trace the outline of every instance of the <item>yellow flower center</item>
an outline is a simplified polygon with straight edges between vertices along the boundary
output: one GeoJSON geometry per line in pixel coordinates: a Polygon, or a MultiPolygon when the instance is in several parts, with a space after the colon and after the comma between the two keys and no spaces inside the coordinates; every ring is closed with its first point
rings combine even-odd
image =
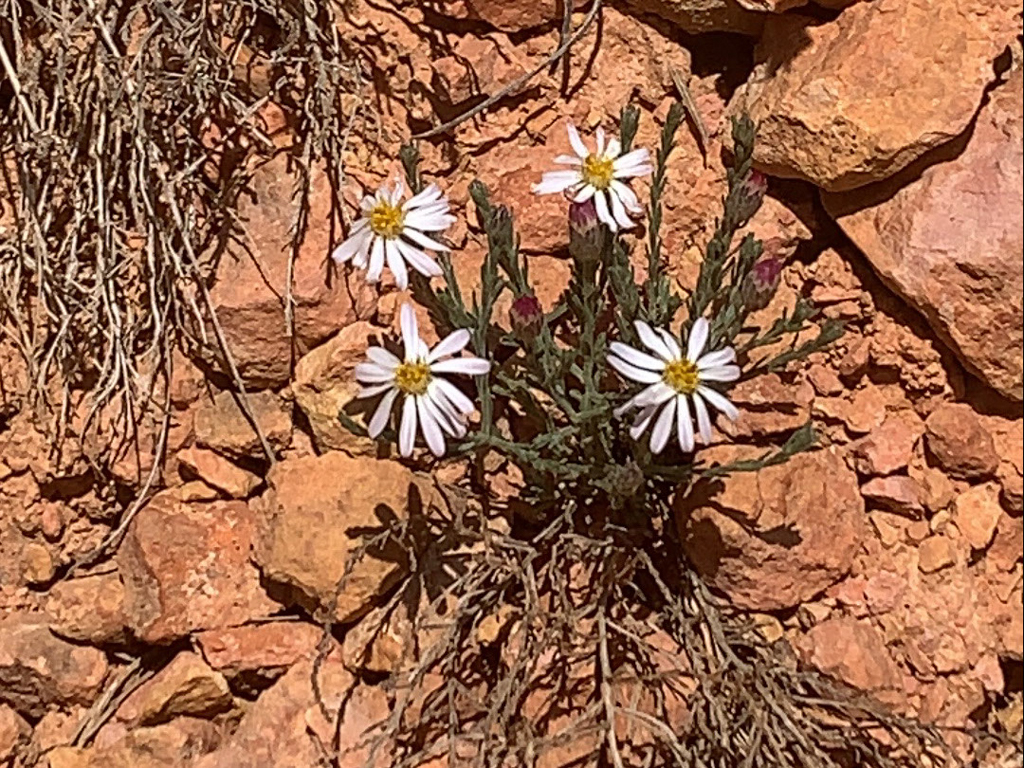
{"type": "Polygon", "coordinates": [[[675,360],[667,364],[663,373],[663,381],[680,394],[691,395],[696,391],[699,384],[699,376],[697,366],[688,360],[675,360]]]}
{"type": "Polygon", "coordinates": [[[405,216],[401,207],[384,200],[376,203],[368,214],[370,228],[376,235],[388,239],[394,239],[400,236],[403,230],[405,216]]]}
{"type": "Polygon", "coordinates": [[[424,362],[402,362],[395,370],[395,383],[399,390],[406,394],[415,395],[424,395],[431,379],[430,366],[424,362]]]}
{"type": "Polygon", "coordinates": [[[583,160],[582,169],[582,177],[585,182],[599,190],[606,190],[611,184],[614,172],[613,159],[591,154],[583,160]]]}

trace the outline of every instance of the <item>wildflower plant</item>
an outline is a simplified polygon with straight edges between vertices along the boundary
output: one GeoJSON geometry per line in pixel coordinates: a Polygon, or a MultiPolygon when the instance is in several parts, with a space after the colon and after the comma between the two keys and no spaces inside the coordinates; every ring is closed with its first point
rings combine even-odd
{"type": "MultiPolygon", "coordinates": [[[[436,270],[411,270],[407,284],[442,339],[432,350],[421,339],[411,304],[401,307],[401,353],[372,346],[356,372],[370,416],[366,427],[344,411],[339,417],[350,430],[398,444],[399,454],[468,459],[473,471],[458,484],[437,483],[444,511],[411,504],[408,520],[392,523],[361,551],[380,550],[387,539],[402,544],[409,567],[369,630],[378,634],[401,608],[413,626],[390,681],[396,692],[394,709],[373,740],[368,765],[386,750],[390,766],[421,766],[446,755],[449,765],[535,765],[550,749],[570,748],[572,765],[635,765],[910,766],[924,751],[941,752],[935,731],[899,718],[838,689],[822,675],[796,669],[783,646],[758,637],[742,614],[712,594],[686,559],[673,512],[700,481],[780,463],[814,444],[810,424],[755,458],[712,466],[702,459],[701,447],[716,440],[713,418],[740,418],[729,389],[745,378],[780,369],[832,344],[843,330],[801,299],[769,321],[750,317],[770,305],[783,264],[751,234],[736,238],[760,207],[767,182],[750,166],[755,128],[746,117],[733,121],[733,155],[723,213],[709,242],[694,286],[674,286],[666,270],[661,233],[668,161],[684,113],[677,104],[669,111],[655,152],[634,145],[639,112],[624,108],[616,137],[597,132],[594,152],[571,125],[568,132],[574,155],[554,158],[567,169],[545,173],[533,189],[537,194],[562,193],[567,201],[567,247],[573,265],[568,286],[552,307],[542,306],[509,211],[477,180],[469,189],[487,244],[477,289],[469,293],[459,284],[441,228],[431,228],[431,244],[410,233],[412,242],[437,253],[436,270]],[[514,465],[522,483],[502,498],[488,488],[494,469],[514,465]],[[645,269],[638,279],[627,232],[642,225],[645,269]],[[689,724],[684,726],[671,702],[683,699],[689,724]],[[641,213],[644,180],[650,176],[645,218],[641,213]],[[883,747],[873,736],[881,731],[896,747],[883,747]],[[507,295],[507,315],[497,307],[507,295]]],[[[371,238],[400,237],[398,221],[386,233],[371,223],[377,205],[398,206],[400,191],[395,189],[364,203],[367,222],[357,245],[343,244],[341,256],[370,265],[370,278],[378,276],[371,238]]],[[[416,148],[401,150],[409,194],[440,217],[442,194],[421,179],[416,148]]]]}

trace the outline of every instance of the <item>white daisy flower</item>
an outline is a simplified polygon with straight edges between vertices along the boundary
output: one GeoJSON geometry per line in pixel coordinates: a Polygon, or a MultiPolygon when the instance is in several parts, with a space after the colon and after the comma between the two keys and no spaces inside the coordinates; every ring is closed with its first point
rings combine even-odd
{"type": "Polygon", "coordinates": [[[689,338],[685,355],[676,339],[666,330],[652,328],[644,322],[636,321],[635,326],[642,342],[653,354],[646,353],[620,342],[611,342],[608,361],[622,376],[648,386],[617,410],[616,416],[635,408],[641,409],[629,433],[636,440],[654,422],[649,448],[659,454],[667,444],[675,422],[680,447],[685,453],[694,451],[695,437],[690,406],[691,400],[697,421],[697,436],[705,445],[711,441],[711,421],[708,410],[709,404],[732,420],[739,416],[736,407],[722,394],[709,386],[708,382],[733,382],[739,378],[741,371],[735,363],[736,354],[732,346],[704,353],[709,333],[709,324],[703,317],[694,322],[689,338]]]}
{"type": "Polygon", "coordinates": [[[417,430],[421,432],[430,450],[439,457],[445,453],[445,434],[451,437],[463,437],[466,433],[466,417],[476,409],[473,402],[440,374],[484,375],[490,370],[490,362],[474,356],[452,357],[466,346],[470,339],[470,332],[464,329],[456,330],[430,350],[419,335],[416,317],[412,305],[402,304],[400,318],[405,357],[401,359],[382,347],[369,347],[367,351],[368,362],[357,364],[354,377],[364,386],[357,396],[363,398],[384,394],[368,424],[368,434],[374,438],[380,435],[388,422],[392,407],[399,395],[403,395],[399,431],[399,452],[404,458],[412,454],[417,430]]]}
{"type": "Polygon", "coordinates": [[[567,126],[570,143],[575,155],[561,155],[555,158],[556,163],[574,167],[570,170],[549,171],[543,174],[542,181],[532,187],[534,194],[569,193],[574,202],[581,203],[593,198],[598,217],[613,232],[635,226],[629,215],[640,215],[643,210],[636,195],[624,180],[651,174],[653,170],[648,150],[642,147],[623,154],[620,141],[613,136],[607,143],[603,128],[597,128],[597,150],[593,154],[588,150],[574,125],[570,122],[567,126]]]}
{"type": "Polygon", "coordinates": [[[450,212],[448,202],[436,184],[431,184],[402,204],[403,184],[396,179],[391,185],[385,184],[374,195],[366,196],[361,203],[362,216],[353,224],[348,238],[333,251],[332,258],[339,264],[351,260],[357,268],[367,270],[366,281],[371,284],[379,282],[385,265],[393,272],[399,290],[405,290],[408,285],[408,265],[426,277],[441,276],[442,270],[424,249],[437,252],[450,250],[446,245],[425,234],[444,230],[457,220],[450,212]]]}

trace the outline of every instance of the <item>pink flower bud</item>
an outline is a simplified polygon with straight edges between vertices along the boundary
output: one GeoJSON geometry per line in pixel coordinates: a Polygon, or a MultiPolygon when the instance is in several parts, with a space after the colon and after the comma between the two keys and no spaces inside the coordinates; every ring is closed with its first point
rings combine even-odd
{"type": "Polygon", "coordinates": [[[598,218],[594,200],[591,198],[581,203],[571,202],[569,209],[569,247],[570,253],[578,262],[588,262],[597,261],[600,257],[604,247],[606,234],[605,228],[598,218]]]}
{"type": "Polygon", "coordinates": [[[742,290],[743,299],[746,307],[749,311],[757,311],[767,306],[776,292],[780,279],[781,272],[784,266],[784,260],[774,255],[767,255],[758,261],[744,279],[742,290]]]}
{"type": "Polygon", "coordinates": [[[739,203],[737,211],[737,216],[741,224],[748,222],[756,213],[760,207],[768,187],[768,176],[752,168],[739,186],[739,203]]]}
{"type": "Polygon", "coordinates": [[[520,341],[528,342],[535,338],[542,328],[544,321],[544,314],[540,303],[534,295],[522,295],[514,300],[509,311],[509,319],[513,332],[520,341]]]}

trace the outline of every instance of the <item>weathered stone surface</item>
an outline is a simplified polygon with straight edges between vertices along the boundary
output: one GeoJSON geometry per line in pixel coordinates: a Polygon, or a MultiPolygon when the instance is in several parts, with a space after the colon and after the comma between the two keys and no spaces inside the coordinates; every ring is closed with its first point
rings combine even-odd
{"type": "Polygon", "coordinates": [[[354,367],[364,361],[367,345],[381,343],[382,330],[363,321],[348,326],[335,336],[306,355],[297,363],[291,391],[297,404],[308,420],[316,446],[320,451],[341,450],[353,455],[376,455],[376,441],[355,435],[340,423],[339,415],[343,410],[356,419],[361,413],[368,419],[375,401],[352,402],[361,387],[354,377],[354,367]],[[355,412],[349,413],[350,408],[356,408],[355,412]]]}
{"type": "Polygon", "coordinates": [[[189,717],[180,717],[168,723],[152,727],[138,728],[127,733],[120,739],[110,744],[98,744],[88,748],[58,747],[47,754],[50,768],[190,768],[193,759],[210,752],[218,746],[221,740],[220,730],[215,724],[206,720],[189,717]]]}
{"type": "Polygon", "coordinates": [[[982,108],[965,148],[954,147],[943,160],[923,169],[914,168],[887,183],[842,195],[825,195],[825,206],[852,240],[862,250],[884,281],[923,313],[931,326],[952,348],[967,369],[1007,397],[1020,401],[1024,395],[1024,320],[1021,313],[1024,282],[1020,255],[1024,249],[1024,215],[1018,202],[1024,194],[1024,106],[1022,70],[1014,70],[1005,84],[992,91],[989,103],[982,108]]]}
{"type": "MultiPolygon", "coordinates": [[[[677,503],[677,517],[687,554],[710,585],[726,593],[734,603],[748,609],[764,611],[790,608],[815,596],[848,572],[865,531],[864,507],[855,476],[834,449],[799,455],[783,465],[767,468],[755,474],[742,473],[697,488],[687,500],[677,503]]],[[[704,457],[709,460],[729,460],[707,451],[704,457]]]]}
{"type": "Polygon", "coordinates": [[[911,459],[913,448],[924,431],[924,426],[920,418],[911,410],[903,410],[889,415],[879,427],[853,446],[852,453],[855,467],[860,474],[871,476],[892,474],[907,467],[911,459]]]}
{"type": "Polygon", "coordinates": [[[126,639],[124,606],[125,592],[118,572],[111,572],[60,581],[50,589],[46,607],[50,622],[50,628],[54,633],[71,640],[92,644],[120,643],[126,639]]]}
{"type": "MultiPolygon", "coordinates": [[[[243,381],[257,388],[278,386],[287,382],[294,353],[301,355],[355,318],[357,313],[342,275],[330,273],[330,226],[309,226],[295,257],[293,290],[295,338],[290,340],[284,310],[288,264],[293,252],[291,235],[301,203],[295,193],[299,179],[291,169],[285,152],[256,169],[249,188],[240,197],[238,214],[246,230],[240,242],[232,241],[221,256],[210,298],[243,381]]],[[[311,222],[329,221],[332,193],[327,175],[318,167],[312,173],[309,218],[311,222]]],[[[215,344],[209,347],[208,358],[222,359],[215,344]]],[[[207,334],[214,339],[212,326],[207,334]]]]}
{"type": "Polygon", "coordinates": [[[53,635],[44,623],[37,623],[32,617],[15,615],[0,623],[0,703],[7,703],[25,717],[36,719],[42,716],[49,707],[56,705],[90,705],[99,693],[108,670],[107,657],[98,649],[74,645],[53,635]]]}
{"type": "Polygon", "coordinates": [[[255,673],[265,679],[271,679],[282,674],[295,663],[313,656],[323,635],[321,628],[305,622],[291,621],[277,621],[201,632],[195,638],[205,659],[210,666],[230,679],[255,673]]]}
{"type": "Polygon", "coordinates": [[[966,479],[991,477],[999,466],[999,459],[992,437],[985,428],[976,412],[967,404],[949,403],[942,405],[930,414],[925,424],[926,428],[925,443],[930,455],[941,468],[954,477],[966,479]]]}
{"type": "Polygon", "coordinates": [[[177,452],[177,459],[179,463],[210,486],[230,498],[245,499],[262,483],[262,479],[257,475],[238,466],[228,459],[212,451],[193,446],[177,452]]]}
{"type": "Polygon", "coordinates": [[[125,610],[131,630],[138,639],[150,643],[167,643],[198,630],[240,625],[252,618],[268,615],[279,608],[262,590],[257,569],[250,564],[249,553],[254,531],[254,515],[244,502],[184,503],[173,490],[158,495],[137,514],[117,554],[118,567],[125,587],[125,610]]]}
{"type": "Polygon", "coordinates": [[[994,482],[971,487],[959,495],[954,502],[954,522],[960,532],[972,547],[979,550],[984,549],[991,543],[1003,512],[999,500],[999,488],[994,482]]]}
{"type": "Polygon", "coordinates": [[[561,19],[561,11],[557,0],[463,0],[470,17],[484,21],[503,31],[519,32],[561,19]]]}
{"type": "MultiPolygon", "coordinates": [[[[195,412],[195,436],[198,445],[228,456],[238,457],[263,455],[259,439],[232,392],[223,391],[217,393],[212,399],[208,398],[201,401],[195,412]]],[[[257,422],[271,447],[278,450],[288,445],[292,431],[291,409],[286,402],[271,392],[248,393],[248,402],[257,422]]]]}
{"type": "Polygon", "coordinates": [[[890,476],[873,478],[861,486],[861,492],[865,499],[877,507],[899,513],[911,517],[919,517],[923,515],[924,509],[922,498],[922,490],[916,480],[910,477],[901,475],[890,476]]]}
{"type": "Polygon", "coordinates": [[[257,502],[258,534],[254,555],[266,579],[291,587],[293,599],[311,610],[323,605],[332,606],[335,618],[343,623],[352,621],[370,609],[373,602],[402,572],[405,562],[400,552],[374,549],[362,553],[349,572],[339,592],[338,585],[346,571],[346,562],[365,538],[386,529],[390,521],[404,518],[410,505],[430,503],[431,488],[398,463],[367,458],[352,458],[337,451],[320,456],[311,456],[282,461],[273,468],[268,477],[269,492],[257,502]]]}
{"type": "Polygon", "coordinates": [[[233,699],[225,678],[218,672],[214,670],[196,653],[186,651],[178,654],[162,669],[130,695],[117,710],[116,717],[131,727],[142,725],[156,725],[182,715],[208,717],[230,710],[233,704],[233,699]]]}
{"type": "Polygon", "coordinates": [[[804,0],[789,1],[766,0],[756,3],[749,0],[629,0],[629,4],[641,11],[659,16],[689,32],[732,31],[755,35],[761,31],[766,14],[757,11],[779,10],[804,4],[804,0]]]}
{"type": "Polygon", "coordinates": [[[993,61],[1019,32],[1014,16],[1019,10],[1011,0],[877,0],[853,5],[833,21],[816,26],[810,19],[789,15],[768,18],[758,53],[759,62],[746,87],[739,90],[730,108],[737,112],[745,107],[760,126],[754,160],[773,175],[806,179],[829,191],[846,190],[889,177],[929,150],[959,136],[968,126],[980,104],[984,89],[993,81],[993,61]],[[950,70],[960,74],[949,79],[950,70]]]}
{"type": "Polygon", "coordinates": [[[793,383],[783,381],[779,375],[771,373],[738,383],[729,391],[730,398],[741,411],[737,420],[718,419],[718,428],[725,434],[733,438],[786,436],[806,424],[810,418],[814,392],[812,385],[804,380],[793,383]]]}
{"type": "MultiPolygon", "coordinates": [[[[312,685],[312,661],[304,661],[297,664],[252,706],[229,741],[220,749],[197,760],[191,768],[308,768],[322,761],[317,741],[324,746],[333,744],[334,728],[322,717],[312,685]]],[[[393,760],[387,744],[377,751],[374,761],[369,763],[370,750],[365,741],[370,738],[372,727],[389,716],[389,708],[383,688],[359,683],[342,665],[336,653],[329,655],[319,670],[318,687],[328,711],[341,713],[337,744],[340,768],[385,768],[393,760]]]]}
{"type": "Polygon", "coordinates": [[[798,651],[806,663],[835,678],[857,689],[869,691],[896,687],[899,683],[898,669],[885,646],[884,637],[869,623],[847,618],[833,618],[816,625],[796,643],[798,651]]]}
{"type": "Polygon", "coordinates": [[[918,549],[919,560],[918,564],[921,571],[926,574],[933,573],[956,563],[956,552],[952,541],[944,535],[939,534],[928,537],[921,542],[918,549]]]}
{"type": "Polygon", "coordinates": [[[28,723],[15,711],[5,704],[0,704],[0,766],[12,765],[16,750],[27,741],[32,729],[28,723]]]}

